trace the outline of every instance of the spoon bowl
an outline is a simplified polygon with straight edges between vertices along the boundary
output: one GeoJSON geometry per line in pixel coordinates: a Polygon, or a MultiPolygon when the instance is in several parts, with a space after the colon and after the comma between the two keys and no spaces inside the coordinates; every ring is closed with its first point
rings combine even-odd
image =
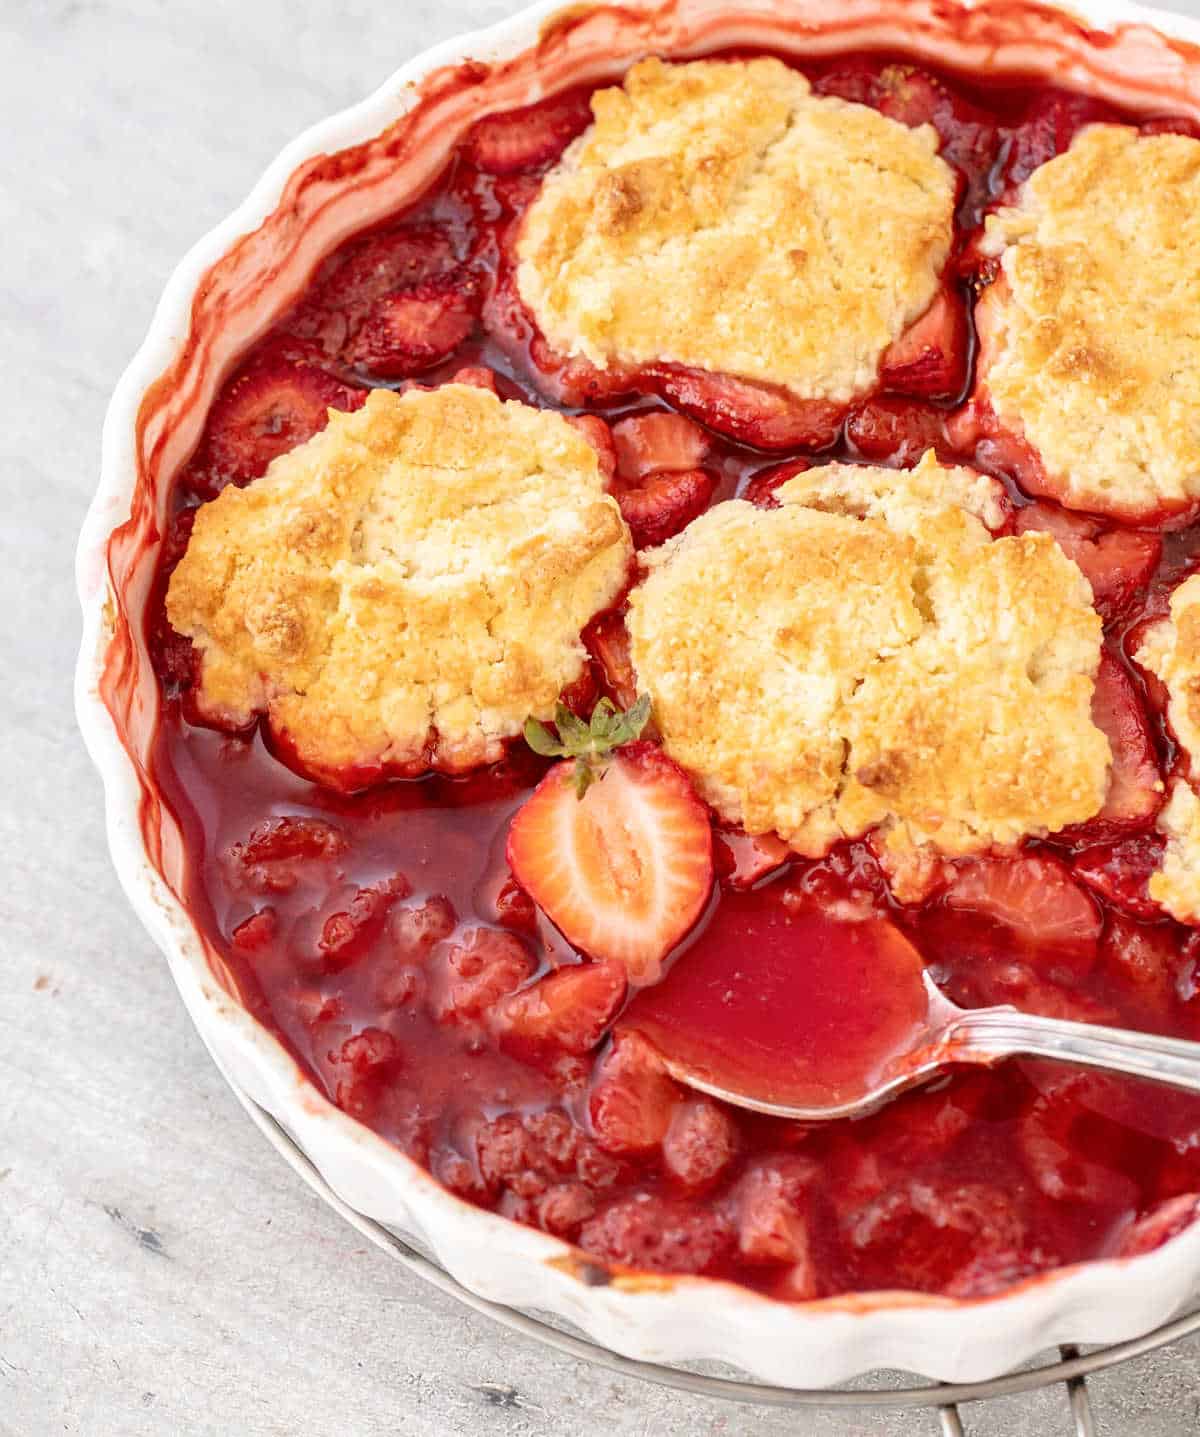
{"type": "Polygon", "coordinates": [[[940,992],[915,948],[894,924],[881,917],[844,917],[809,908],[790,913],[782,909],[768,915],[729,915],[723,926],[742,935],[745,941],[728,943],[718,919],[698,949],[681,957],[661,984],[637,994],[618,1027],[636,1032],[656,1049],[669,1073],[680,1083],[739,1107],[806,1122],[858,1117],[957,1064],[991,1065],[1013,1056],[1045,1058],[1121,1073],[1200,1093],[1200,1042],[1028,1014],[1008,1006],[963,1010],[940,992]]]}

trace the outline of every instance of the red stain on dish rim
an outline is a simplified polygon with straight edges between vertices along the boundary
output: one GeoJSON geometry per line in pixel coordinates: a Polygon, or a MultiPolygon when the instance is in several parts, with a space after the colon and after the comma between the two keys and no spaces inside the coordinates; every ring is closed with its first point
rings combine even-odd
{"type": "MultiPolygon", "coordinates": [[[[1027,74],[1071,85],[1146,112],[1168,110],[1200,116],[1200,48],[1133,23],[1102,32],[1063,12],[1016,0],[967,8],[934,0],[886,4],[847,0],[833,19],[826,6],[807,0],[782,16],[775,4],[715,7],[700,0],[675,0],[656,9],[635,11],[615,6],[570,9],[546,22],[535,47],[493,66],[469,61],[429,73],[412,90],[413,107],[377,136],[350,148],[303,162],[287,181],[275,209],[252,231],[235,240],[202,277],[192,300],[186,337],[169,368],[147,388],[138,409],[135,431],[136,478],[128,520],[112,531],[106,554],[113,596],[113,626],[98,689],[141,782],[140,824],[148,858],[177,896],[183,893],[184,857],[179,826],[147,763],[158,720],[158,691],[148,657],[142,616],[153,577],[170,483],[193,447],[216,388],[240,355],[300,293],[320,259],[351,233],[394,211],[434,181],[451,150],[479,115],[516,106],[575,84],[613,76],[648,50],[677,58],[738,46],[819,55],[837,50],[889,50],[982,76],[1027,74]]],[[[853,1311],[948,1299],[852,1294],[826,1302],[853,1311]]],[[[221,957],[207,944],[214,971],[225,987],[231,982],[221,957]]]]}

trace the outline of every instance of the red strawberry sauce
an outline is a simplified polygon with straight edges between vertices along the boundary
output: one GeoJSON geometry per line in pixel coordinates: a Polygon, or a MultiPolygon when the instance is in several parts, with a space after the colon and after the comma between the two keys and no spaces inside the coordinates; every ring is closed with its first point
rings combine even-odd
{"type": "MultiPolygon", "coordinates": [[[[760,415],[723,414],[744,401],[737,388],[675,379],[608,394],[586,373],[565,385],[544,342],[502,290],[512,229],[544,170],[587,120],[577,91],[544,115],[522,111],[510,137],[497,120],[466,142],[431,194],[369,235],[352,238],[319,269],[303,298],[230,376],[192,460],[177,478],[157,597],[146,620],[164,696],[154,778],[185,833],[190,908],[233,972],[251,1011],[280,1036],[322,1089],[469,1200],[575,1241],[599,1263],[719,1275],[786,1298],[890,1287],[981,1296],[1063,1263],[1150,1246],[1181,1227],[1200,1184],[1200,1100],[1031,1062],[957,1075],[862,1120],[812,1128],[725,1109],[675,1086],[636,1037],[585,1049],[615,1000],[612,982],[579,986],[579,1002],[598,1005],[555,1030],[555,1002],[507,1009],[540,1026],[518,1043],[493,1018],[507,996],[557,967],[583,962],[512,883],[503,861],[508,820],[547,766],[518,743],[501,765],[461,778],[396,779],[346,794],[310,783],[270,753],[260,732],[225,734],[190,721],[191,650],[166,625],[161,592],[186,540],[193,508],[231,482],[250,483],[272,456],[320,426],[323,404],[376,385],[437,384],[469,365],[493,370],[500,393],[608,420],[680,406],[725,433],[777,435],[760,415]]],[[[1100,821],[1030,850],[1037,861],[945,872],[923,907],[897,909],[866,843],[846,845],[819,862],[762,863],[757,887],[742,885],[743,862],[719,864],[715,896],[652,1005],[668,1023],[674,994],[749,1055],[781,1050],[794,1019],[769,1002],[771,965],[812,962],[807,1031],[821,1034],[827,1080],[863,1033],[896,1034],[912,1019],[888,988],[890,947],[816,915],[852,909],[896,922],[916,941],[938,983],[960,1004],[1011,1002],[1032,1010],[1200,1037],[1196,938],[1156,913],[1144,890],[1154,855],[1153,807],[1124,797],[1100,821]],[[725,1029],[700,978],[729,945],[740,945],[748,1002],[725,1029]]],[[[1068,142],[1078,122],[1116,112],[1035,86],[982,87],[852,54],[808,67],[818,89],[875,105],[902,122],[932,121],[963,178],[959,236],[944,295],[968,314],[980,266],[969,243],[983,207],[1068,142]]],[[[1155,700],[1127,661],[1127,636],[1193,561],[1196,528],[1170,533],[1163,549],[1099,522],[1059,524],[1103,581],[1108,652],[1130,682],[1113,686],[1107,733],[1131,735],[1128,774],[1168,774],[1178,760],[1155,700]]],[[[961,451],[943,421],[969,391],[971,346],[960,322],[920,333],[892,380],[912,387],[863,403],[839,422],[826,456],[911,462],[928,446],[999,473],[1018,509],[1029,502],[995,446],[961,451]],[[959,393],[942,394],[943,375],[962,373],[959,393]]],[[[680,454],[654,478],[626,459],[617,492],[644,484],[645,497],[627,501],[656,541],[705,505],[744,491],[757,473],[813,455],[811,449],[761,451],[712,432],[707,452],[679,428],[680,454]]],[[[619,616],[602,623],[594,691],[619,693],[619,616]]],[[[770,503],[770,476],[750,492],[770,503]]]]}

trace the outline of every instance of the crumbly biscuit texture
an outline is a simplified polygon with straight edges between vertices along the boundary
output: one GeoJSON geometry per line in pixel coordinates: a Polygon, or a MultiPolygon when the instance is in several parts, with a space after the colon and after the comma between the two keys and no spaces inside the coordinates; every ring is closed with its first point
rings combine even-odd
{"type": "Polygon", "coordinates": [[[1167,691],[1167,717],[1172,731],[1188,760],[1192,773],[1173,782],[1168,801],[1158,816],[1157,825],[1167,841],[1160,870],[1150,878],[1149,893],[1174,917],[1186,923],[1200,923],[1200,803],[1193,786],[1200,774],[1195,766],[1200,750],[1200,573],[1181,582],[1171,595],[1168,614],[1145,631],[1135,656],[1136,662],[1159,679],[1167,691]]]}
{"type": "Polygon", "coordinates": [[[777,509],[760,509],[737,499],[717,506],[645,559],[651,572],[630,599],[629,626],[633,661],[669,753],[691,772],[713,807],[751,833],[777,832],[803,855],[819,856],[838,840],[876,829],[897,860],[920,849],[956,856],[1014,842],[1092,817],[1103,803],[1111,754],[1106,739],[1090,719],[1093,683],[1100,656],[1101,625],[1085,580],[1047,534],[992,538],[1003,517],[999,485],[969,470],[940,468],[929,455],[913,473],[835,464],[803,473],[776,490],[777,509]]]}
{"type": "Polygon", "coordinates": [[[1145,136],[1120,125],[1093,125],[1081,131],[1068,150],[1036,170],[1023,187],[1019,205],[988,218],[987,246],[1001,255],[1002,278],[981,304],[982,384],[999,419],[1032,444],[1064,502],[1075,507],[1144,516],[1200,501],[1200,141],[1180,135],[1145,136]]]}
{"type": "Polygon", "coordinates": [[[846,402],[874,385],[882,352],[932,302],[950,246],[956,185],[931,126],[911,129],[865,106],[812,94],[807,79],[774,58],[668,64],[652,58],[633,66],[621,87],[601,90],[593,98],[594,125],[569,150],[529,209],[518,242],[518,288],[546,336],[561,351],[600,365],[669,362],[781,385],[802,397],[846,402]]]}
{"type": "Polygon", "coordinates": [[[355,414],[332,414],[326,430],[273,463],[265,476],[244,489],[229,488],[199,511],[187,552],[171,580],[166,608],[174,628],[192,637],[202,657],[198,701],[212,717],[241,724],[260,711],[292,743],[302,764],[319,775],[382,765],[460,768],[494,760],[530,714],[548,718],[561,690],[579,676],[586,659],[579,632],[593,614],[611,604],[627,580],[633,545],[590,445],[563,417],[453,383],[432,391],[374,391],[355,414]]]}

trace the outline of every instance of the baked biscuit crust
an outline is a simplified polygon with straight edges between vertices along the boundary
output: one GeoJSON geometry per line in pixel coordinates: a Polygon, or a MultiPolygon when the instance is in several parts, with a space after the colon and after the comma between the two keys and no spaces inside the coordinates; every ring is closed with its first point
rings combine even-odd
{"type": "Polygon", "coordinates": [[[332,414],[327,430],[274,462],[265,476],[245,489],[230,488],[199,510],[187,552],[171,579],[166,608],[173,627],[192,638],[202,660],[196,700],[208,718],[241,726],[262,712],[305,769],[335,784],[382,771],[457,770],[496,760],[530,714],[549,718],[560,691],[580,675],[586,659],[579,632],[591,617],[614,601],[627,580],[633,545],[590,443],[561,416],[452,383],[433,391],[374,391],[356,414],[332,414]]]}
{"type": "Polygon", "coordinates": [[[1065,152],[1035,170],[1023,187],[1019,205],[988,217],[985,248],[1001,256],[1002,275],[976,309],[981,343],[980,388],[1001,424],[1034,448],[1045,471],[1048,489],[1067,506],[1144,519],[1180,511],[1200,502],[1200,141],[1174,133],[1142,136],[1129,127],[1107,124],[1086,127],[1065,152]]]}
{"type": "Polygon", "coordinates": [[[528,211],[517,244],[519,293],[548,340],[563,354],[586,357],[597,366],[671,363],[777,385],[802,398],[847,402],[874,386],[883,352],[931,303],[950,249],[956,178],[937,153],[938,137],[931,126],[910,129],[866,106],[812,94],[806,78],[774,58],[668,64],[652,58],[632,67],[621,87],[597,91],[592,100],[595,122],[549,175],[528,211]]]}
{"type": "Polygon", "coordinates": [[[1091,718],[1093,682],[1100,658],[1101,625],[1084,578],[1047,534],[992,539],[1004,516],[999,485],[966,469],[944,470],[928,455],[912,473],[835,464],[802,473],[774,492],[781,507],[765,511],[737,499],[717,506],[646,559],[651,573],[631,597],[628,624],[639,683],[650,693],[666,751],[690,771],[717,812],[754,834],[776,831],[801,854],[818,857],[839,840],[881,826],[884,844],[898,857],[922,847],[957,856],[1047,833],[1094,816],[1104,801],[1111,750],[1091,718]]]}
{"type": "Polygon", "coordinates": [[[1200,575],[1192,575],[1172,592],[1168,616],[1146,629],[1134,658],[1136,662],[1159,679],[1168,692],[1167,715],[1171,730],[1193,768],[1190,775],[1173,780],[1168,802],[1158,815],[1158,829],[1167,839],[1161,867],[1149,880],[1149,894],[1180,922],[1200,923],[1200,800],[1194,790],[1196,754],[1200,754],[1200,575]]]}

